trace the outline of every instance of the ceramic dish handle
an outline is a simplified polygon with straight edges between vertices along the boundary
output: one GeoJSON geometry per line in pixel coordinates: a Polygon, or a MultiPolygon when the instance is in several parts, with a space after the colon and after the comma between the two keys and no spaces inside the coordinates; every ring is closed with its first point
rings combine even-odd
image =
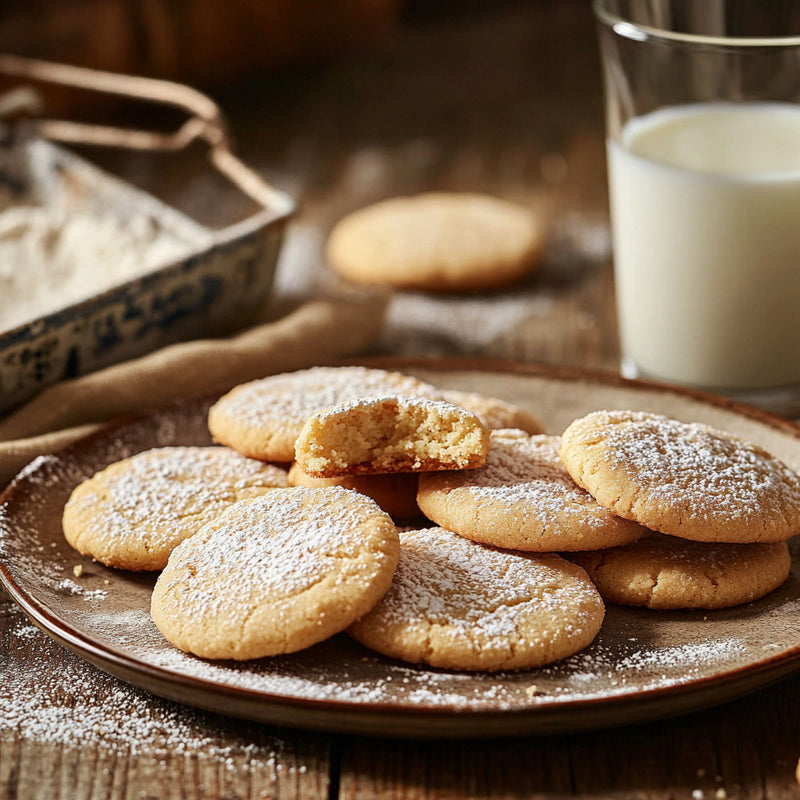
{"type": "MultiPolygon", "coordinates": [[[[178,151],[200,139],[208,144],[210,163],[241,191],[269,211],[288,213],[293,203],[284,193],[274,188],[236,157],[232,151],[226,125],[221,110],[210,98],[189,86],[164,80],[100,71],[88,68],[54,63],[7,54],[0,54],[0,73],[30,81],[50,83],[173,107],[188,113],[188,118],[177,130],[170,132],[150,131],[39,117],[28,119],[28,125],[43,138],[63,143],[103,146],[155,151],[178,151]]],[[[35,94],[26,86],[10,94],[10,111],[40,113],[35,94]]]]}

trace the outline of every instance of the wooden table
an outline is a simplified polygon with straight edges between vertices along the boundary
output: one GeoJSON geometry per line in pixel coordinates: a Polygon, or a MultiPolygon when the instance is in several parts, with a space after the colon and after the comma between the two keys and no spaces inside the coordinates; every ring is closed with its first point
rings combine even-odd
{"type": "MultiPolygon", "coordinates": [[[[231,120],[243,159],[300,200],[302,208],[285,249],[278,284],[281,295],[302,296],[336,291],[320,250],[330,226],[345,212],[382,197],[431,189],[488,191],[532,205],[546,214],[551,235],[547,257],[536,275],[511,291],[480,298],[412,302],[399,296],[374,353],[402,355],[465,355],[615,369],[617,360],[602,128],[602,102],[592,21],[586,4],[575,0],[474,7],[468,13],[412,15],[385,45],[327,64],[280,71],[215,93],[231,120]]],[[[0,599],[0,693],[13,687],[25,712],[0,721],[0,797],[5,798],[314,798],[559,798],[572,795],[602,798],[795,798],[799,792],[794,773],[800,751],[800,677],[791,678],[737,701],[688,716],[626,728],[490,741],[408,741],[310,733],[221,718],[154,698],[97,671],[35,630],[6,599],[0,599]],[[111,741],[94,715],[98,707],[131,734],[124,745],[111,741]]],[[[211,177],[133,156],[108,160],[127,177],[155,189],[176,205],[207,220],[238,213],[238,202],[211,177]]]]}

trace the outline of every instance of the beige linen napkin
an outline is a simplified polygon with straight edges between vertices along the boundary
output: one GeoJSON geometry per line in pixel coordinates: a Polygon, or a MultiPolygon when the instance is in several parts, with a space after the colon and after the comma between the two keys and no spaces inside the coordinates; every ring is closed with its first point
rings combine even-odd
{"type": "Polygon", "coordinates": [[[234,385],[270,374],[334,362],[363,351],[377,339],[385,307],[379,302],[364,303],[334,300],[316,300],[306,303],[279,320],[257,325],[231,338],[193,341],[168,346],[145,356],[52,386],[0,422],[0,490],[24,466],[37,456],[51,452],[80,438],[114,417],[138,412],[180,399],[226,391],[234,385]]]}

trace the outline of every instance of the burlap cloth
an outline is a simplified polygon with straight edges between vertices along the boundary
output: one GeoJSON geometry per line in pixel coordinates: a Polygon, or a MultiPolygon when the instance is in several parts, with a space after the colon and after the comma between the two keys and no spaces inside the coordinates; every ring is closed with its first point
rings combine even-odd
{"type": "Polygon", "coordinates": [[[0,490],[23,467],[38,455],[50,453],[91,432],[110,419],[164,405],[177,399],[223,392],[237,384],[270,374],[334,362],[364,352],[378,338],[385,308],[379,302],[363,303],[335,300],[315,300],[300,306],[279,319],[258,324],[231,338],[193,341],[168,346],[143,357],[118,364],[91,374],[57,384],[45,390],[31,401],[0,421],[0,490]]]}

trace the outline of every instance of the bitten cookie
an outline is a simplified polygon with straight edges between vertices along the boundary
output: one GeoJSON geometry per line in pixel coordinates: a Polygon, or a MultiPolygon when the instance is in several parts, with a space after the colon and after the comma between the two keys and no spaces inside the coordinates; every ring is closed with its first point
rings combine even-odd
{"type": "Polygon", "coordinates": [[[149,450],[112,464],[74,488],[63,512],[63,529],[65,537],[73,548],[110,567],[135,571],[162,570],[175,546],[198,531],[201,526],[233,503],[287,485],[286,470],[246,458],[230,449],[219,447],[166,447],[149,450]]]}
{"type": "Polygon", "coordinates": [[[606,601],[624,605],[643,606],[653,609],[714,609],[730,607],[759,599],[780,586],[789,575],[791,560],[786,542],[739,544],[696,542],[656,533],[652,533],[631,544],[606,550],[571,554],[569,558],[584,567],[606,601]]]}
{"type": "Polygon", "coordinates": [[[691,540],[746,543],[782,541],[800,532],[800,476],[762,448],[706,425],[684,423],[657,414],[628,411],[597,411],[571,423],[562,436],[561,457],[570,475],[602,504],[624,518],[634,520],[654,530],[691,540]]]}
{"type": "Polygon", "coordinates": [[[151,609],[153,620],[166,639],[182,650],[210,659],[250,659],[302,650],[337,633],[368,612],[389,587],[399,555],[398,533],[390,518],[371,500],[347,490],[335,487],[323,489],[291,488],[236,504],[175,549],[153,590],[151,609]]]}
{"type": "Polygon", "coordinates": [[[512,404],[498,398],[490,397],[478,393],[455,390],[441,390],[442,399],[473,412],[478,416],[486,427],[492,430],[499,429],[520,429],[530,434],[540,434],[545,432],[543,424],[536,416],[512,404]]]}
{"type": "Polygon", "coordinates": [[[385,397],[355,400],[331,407],[310,416],[296,440],[295,453],[296,462],[306,474],[318,477],[346,475],[464,469],[478,468],[485,461],[489,448],[490,434],[475,414],[446,402],[412,397],[385,397]]]}
{"type": "Polygon", "coordinates": [[[287,479],[290,486],[303,486],[313,488],[332,486],[338,486],[356,491],[371,498],[395,520],[409,520],[422,516],[416,501],[418,478],[417,473],[404,473],[345,476],[330,478],[316,478],[305,473],[297,464],[293,463],[289,470],[287,479]]]}
{"type": "Polygon", "coordinates": [[[509,552],[486,547],[438,527],[400,533],[401,555],[390,589],[372,610],[349,628],[347,633],[367,647],[394,658],[454,670],[512,670],[536,667],[567,657],[588,645],[599,631],[604,615],[604,603],[583,569],[553,554],[539,555],[509,552]]]}
{"type": "Polygon", "coordinates": [[[544,227],[540,217],[528,209],[488,195],[451,193],[428,193],[415,196],[390,199],[357,211],[345,217],[333,228],[327,244],[327,256],[334,270],[347,279],[358,283],[389,285],[398,288],[437,291],[468,291],[501,287],[531,271],[540,259],[544,248],[544,227]]]}
{"type": "Polygon", "coordinates": [[[500,430],[491,432],[491,449],[483,467],[469,472],[421,474],[417,500],[422,511],[431,520],[470,539],[504,548],[541,552],[595,549],[633,541],[645,532],[641,526],[618,517],[599,504],[570,478],[559,458],[559,437],[528,434],[518,430],[500,430]]]}
{"type": "Polygon", "coordinates": [[[439,394],[434,387],[413,377],[390,371],[353,366],[349,367],[319,367],[271,376],[235,387],[216,402],[209,411],[208,425],[214,439],[249,457],[278,462],[291,462],[294,458],[295,441],[307,419],[317,411],[351,399],[392,395],[420,396],[438,398],[439,394]]]}

